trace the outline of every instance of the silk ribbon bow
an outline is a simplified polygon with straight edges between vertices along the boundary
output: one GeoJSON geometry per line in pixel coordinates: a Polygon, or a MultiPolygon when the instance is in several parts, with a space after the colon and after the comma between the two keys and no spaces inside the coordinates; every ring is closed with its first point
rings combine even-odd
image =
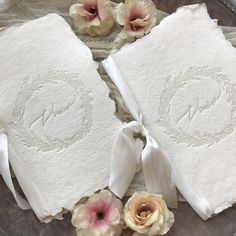
{"type": "Polygon", "coordinates": [[[147,192],[158,193],[162,194],[169,207],[176,208],[177,206],[177,198],[175,185],[172,176],[171,164],[168,158],[154,138],[149,133],[142,123],[136,121],[132,121],[124,126],[116,139],[113,151],[112,169],[109,183],[109,187],[114,194],[121,198],[123,197],[134,176],[139,169],[140,164],[144,174],[147,192]],[[133,138],[134,133],[141,133],[146,139],[146,144],[143,150],[143,143],[138,139],[133,138]]]}
{"type": "Polygon", "coordinates": [[[175,185],[173,180],[171,164],[166,154],[164,153],[159,144],[149,133],[142,123],[142,115],[136,102],[133,95],[131,93],[128,86],[119,69],[116,65],[111,56],[109,56],[106,60],[102,61],[102,65],[112,80],[118,88],[130,112],[136,121],[130,122],[123,127],[115,142],[113,153],[112,167],[109,186],[112,191],[119,197],[122,198],[131,182],[137,170],[137,168],[141,163],[145,179],[147,192],[157,193],[162,194],[169,207],[177,208],[177,197],[175,185]],[[138,152],[137,150],[140,150],[140,143],[137,149],[138,142],[133,136],[134,133],[141,133],[146,139],[146,144],[143,150],[138,152]]]}
{"type": "Polygon", "coordinates": [[[123,127],[115,142],[113,153],[112,167],[109,186],[112,191],[119,197],[122,198],[132,180],[140,165],[142,166],[147,192],[162,194],[169,207],[177,207],[177,203],[176,186],[195,211],[205,220],[209,218],[215,211],[203,195],[196,191],[193,187],[178,169],[176,164],[172,163],[168,158],[168,156],[162,149],[159,144],[149,133],[143,124],[142,114],[129,87],[120,70],[113,59],[112,54],[105,60],[101,62],[108,75],[118,88],[131,114],[136,121],[130,122],[123,127]],[[140,132],[146,139],[146,144],[143,150],[139,141],[133,137],[133,134],[140,132]]]}

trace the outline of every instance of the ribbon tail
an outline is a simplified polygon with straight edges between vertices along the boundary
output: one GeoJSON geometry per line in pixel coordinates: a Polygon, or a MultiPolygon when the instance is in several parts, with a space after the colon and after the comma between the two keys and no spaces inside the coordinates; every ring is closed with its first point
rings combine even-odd
{"type": "Polygon", "coordinates": [[[141,167],[141,153],[143,149],[143,143],[141,140],[133,138],[133,133],[138,133],[140,130],[140,125],[137,121],[132,121],[124,126],[118,136],[116,140],[113,148],[113,152],[111,172],[109,183],[109,187],[112,192],[121,199],[123,197],[130,184],[136,173],[141,167]]]}
{"type": "Polygon", "coordinates": [[[11,176],[9,163],[8,148],[8,144],[7,137],[5,134],[1,134],[3,135],[0,135],[0,173],[2,176],[5,182],[12,193],[19,207],[25,210],[31,209],[29,203],[18,194],[14,187],[11,176]]]}
{"type": "Polygon", "coordinates": [[[147,191],[151,193],[158,193],[162,194],[164,199],[166,202],[168,207],[173,208],[177,208],[178,206],[177,196],[175,184],[173,180],[172,170],[172,166],[167,156],[161,149],[158,143],[150,135],[146,135],[147,142],[142,154],[142,164],[145,180],[147,191]]]}

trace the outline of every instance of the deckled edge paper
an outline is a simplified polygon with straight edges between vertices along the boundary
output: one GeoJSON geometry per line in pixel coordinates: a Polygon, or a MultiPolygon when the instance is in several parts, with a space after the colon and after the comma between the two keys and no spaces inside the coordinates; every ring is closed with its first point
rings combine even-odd
{"type": "MultiPolygon", "coordinates": [[[[55,210],[52,212],[48,206],[45,200],[36,186],[27,173],[27,170],[25,169],[21,159],[18,157],[13,149],[7,142],[7,137],[4,133],[4,130],[0,130],[1,131],[0,140],[0,162],[1,166],[0,171],[6,183],[13,194],[19,206],[23,209],[29,209],[30,207],[28,203],[23,199],[19,195],[15,190],[11,179],[9,165],[9,160],[11,164],[19,182],[31,206],[38,217],[42,221],[46,223],[50,221],[54,218],[59,219],[63,219],[62,214],[69,210],[73,210],[71,208],[72,205],[70,203],[70,209],[60,209],[60,211],[55,210]],[[7,155],[9,150],[9,156],[7,155]]],[[[109,99],[109,90],[105,84],[105,82],[101,80],[99,83],[103,84],[104,90],[97,92],[106,92],[107,98],[109,102],[110,106],[109,107],[113,109],[113,112],[115,112],[115,107],[113,101],[109,99]]],[[[83,44],[83,45],[89,53],[89,57],[94,65],[93,69],[97,68],[97,64],[92,60],[92,55],[88,47],[83,44]]],[[[68,24],[66,28],[70,29],[72,35],[77,39],[73,33],[68,24]]],[[[122,124],[117,118],[113,118],[117,120],[117,124],[122,124]]],[[[108,183],[104,181],[104,189],[108,183]]],[[[109,116],[115,116],[112,112],[109,116]]],[[[59,17],[54,14],[53,13],[54,17],[59,17]]],[[[82,41],[77,40],[82,44],[82,41]]],[[[79,198],[75,201],[79,201],[79,198]]],[[[94,189],[95,191],[99,189],[94,189]]],[[[98,78],[99,76],[97,72],[98,78]]],[[[38,19],[34,20],[37,21],[38,19]]]]}
{"type": "MultiPolygon", "coordinates": [[[[172,166],[172,173],[174,181],[177,187],[184,197],[198,214],[202,219],[206,220],[215,214],[215,210],[209,203],[204,196],[203,196],[197,191],[189,184],[187,179],[176,169],[178,168],[172,166]]],[[[102,62],[104,68],[107,73],[113,82],[115,83],[119,90],[129,110],[134,118],[138,121],[140,116],[142,117],[141,112],[138,107],[134,98],[123,76],[112,57],[112,53],[107,59],[102,62]]],[[[199,8],[203,8],[207,11],[205,4],[197,5],[192,5],[183,7],[178,9],[178,11],[182,9],[187,8],[193,10],[198,10],[199,8]]],[[[221,211],[229,207],[228,205],[221,209],[221,211]]],[[[123,49],[127,46],[125,45],[123,49]]]]}

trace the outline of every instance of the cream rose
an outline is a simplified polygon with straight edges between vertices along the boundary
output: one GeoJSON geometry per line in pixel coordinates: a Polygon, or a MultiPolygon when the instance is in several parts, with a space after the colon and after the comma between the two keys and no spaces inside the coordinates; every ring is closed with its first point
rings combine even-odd
{"type": "Polygon", "coordinates": [[[162,235],[166,234],[170,229],[174,222],[174,214],[168,210],[166,204],[161,195],[154,194],[150,194],[146,192],[139,192],[141,193],[136,193],[129,199],[124,208],[124,219],[127,226],[138,233],[142,235],[147,235],[152,236],[157,234],[162,235]]]}
{"type": "Polygon", "coordinates": [[[114,50],[118,49],[126,42],[134,42],[136,38],[140,38],[149,33],[154,26],[156,25],[157,21],[158,14],[155,4],[150,0],[125,0],[125,3],[121,3],[114,7],[112,12],[114,17],[116,21],[119,25],[123,26],[123,30],[118,35],[114,43],[114,50]]]}
{"type": "Polygon", "coordinates": [[[111,12],[111,4],[110,0],[79,0],[79,3],[72,5],[69,12],[70,16],[72,17],[75,28],[81,33],[87,34],[90,36],[99,36],[109,34],[114,24],[114,20],[112,15],[111,12]]]}
{"type": "Polygon", "coordinates": [[[128,35],[132,37],[139,38],[146,34],[150,32],[152,28],[156,25],[157,19],[157,10],[154,3],[150,0],[125,0],[125,4],[121,3],[115,7],[115,9],[113,12],[114,15],[116,20],[120,25],[124,26],[124,29],[128,35]]]}

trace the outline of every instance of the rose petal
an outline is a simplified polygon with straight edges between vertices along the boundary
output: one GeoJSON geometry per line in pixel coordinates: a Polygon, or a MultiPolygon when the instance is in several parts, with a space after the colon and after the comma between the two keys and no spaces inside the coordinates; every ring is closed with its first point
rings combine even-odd
{"type": "Polygon", "coordinates": [[[117,198],[113,196],[112,201],[112,207],[117,208],[119,211],[121,213],[123,209],[123,205],[120,199],[117,198]]]}
{"type": "Polygon", "coordinates": [[[100,19],[98,17],[94,17],[96,18],[93,18],[93,20],[88,21],[86,27],[87,25],[87,28],[99,26],[101,25],[100,19]]]}
{"type": "Polygon", "coordinates": [[[108,212],[108,220],[109,224],[114,226],[119,224],[120,222],[120,214],[118,210],[119,209],[113,208],[108,212]]]}
{"type": "Polygon", "coordinates": [[[76,16],[78,12],[80,9],[80,8],[82,5],[78,3],[79,4],[74,4],[70,7],[69,11],[69,15],[72,17],[76,16]]]}
{"type": "Polygon", "coordinates": [[[99,0],[81,0],[81,4],[86,7],[89,6],[97,6],[97,1],[99,0]]]}
{"type": "Polygon", "coordinates": [[[138,225],[133,221],[132,216],[128,218],[127,217],[126,215],[124,218],[124,219],[127,226],[133,230],[138,232],[142,234],[144,234],[149,232],[149,228],[143,225],[138,225]]]}
{"type": "Polygon", "coordinates": [[[88,200],[88,204],[98,203],[96,202],[100,201],[99,202],[104,200],[106,202],[111,204],[112,196],[111,192],[110,192],[106,190],[103,190],[98,193],[96,193],[89,198],[88,200]]]}
{"type": "Polygon", "coordinates": [[[111,8],[110,1],[106,0],[98,0],[98,6],[99,18],[102,20],[100,21],[105,20],[111,16],[111,8]]]}
{"type": "Polygon", "coordinates": [[[125,7],[124,3],[120,3],[114,7],[112,11],[112,14],[114,18],[119,25],[124,25],[124,21],[125,7]]]}
{"type": "Polygon", "coordinates": [[[75,227],[84,228],[84,229],[88,227],[89,225],[89,223],[87,217],[87,209],[86,205],[81,205],[77,207],[74,211],[72,218],[72,223],[75,227]]]}
{"type": "Polygon", "coordinates": [[[79,14],[80,11],[81,13],[82,5],[80,4],[75,4],[70,7],[70,13],[69,13],[70,15],[73,19],[74,24],[77,29],[82,33],[85,33],[84,29],[86,28],[87,23],[84,17],[79,14]]]}

